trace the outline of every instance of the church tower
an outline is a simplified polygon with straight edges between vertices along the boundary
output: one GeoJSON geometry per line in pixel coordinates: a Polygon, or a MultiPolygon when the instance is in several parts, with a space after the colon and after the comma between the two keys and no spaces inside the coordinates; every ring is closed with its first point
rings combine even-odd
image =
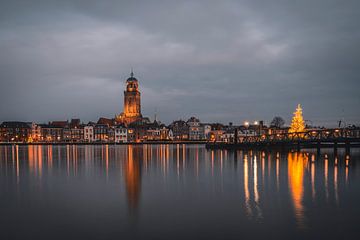
{"type": "Polygon", "coordinates": [[[126,89],[124,92],[124,102],[123,113],[116,117],[116,121],[123,123],[128,124],[141,119],[142,118],[141,111],[140,91],[139,90],[138,80],[134,77],[134,74],[132,70],[130,76],[126,81],[126,89]]]}

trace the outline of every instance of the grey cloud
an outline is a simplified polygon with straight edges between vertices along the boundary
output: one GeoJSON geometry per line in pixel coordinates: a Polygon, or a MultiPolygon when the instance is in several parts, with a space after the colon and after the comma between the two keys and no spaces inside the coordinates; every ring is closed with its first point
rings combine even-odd
{"type": "Polygon", "coordinates": [[[169,122],[174,119],[197,115],[204,121],[241,122],[247,119],[263,119],[269,121],[275,115],[282,115],[289,121],[297,103],[303,103],[305,117],[317,124],[334,124],[341,118],[347,119],[349,123],[360,123],[359,71],[360,67],[360,32],[357,25],[360,19],[357,10],[360,6],[359,1],[166,1],[6,1],[2,2],[0,12],[0,121],[9,119],[46,121],[57,118],[79,117],[85,120],[94,120],[100,116],[111,116],[122,111],[122,90],[130,68],[134,67],[142,92],[143,113],[153,116],[156,107],[162,121],[169,122]]]}

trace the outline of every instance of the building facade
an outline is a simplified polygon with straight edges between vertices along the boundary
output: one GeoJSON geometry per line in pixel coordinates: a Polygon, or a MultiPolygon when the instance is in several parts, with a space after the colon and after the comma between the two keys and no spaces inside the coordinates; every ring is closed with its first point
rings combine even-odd
{"type": "Polygon", "coordinates": [[[117,125],[117,127],[116,125],[114,129],[115,131],[115,143],[126,143],[128,142],[127,135],[128,135],[127,133],[128,131],[126,127],[125,129],[125,127],[121,125],[117,125]]]}
{"type": "Polygon", "coordinates": [[[40,124],[41,130],[41,141],[44,142],[59,142],[63,141],[63,127],[57,126],[50,124],[40,124]]]}
{"type": "Polygon", "coordinates": [[[200,120],[194,117],[191,117],[187,122],[187,124],[189,128],[189,140],[201,140],[202,138],[202,128],[200,122],[200,120]]]}
{"type": "Polygon", "coordinates": [[[169,129],[171,129],[173,136],[173,140],[189,140],[189,127],[185,121],[181,120],[176,120],[178,121],[175,121],[169,125],[169,129]]]}
{"type": "Polygon", "coordinates": [[[1,141],[6,142],[27,142],[31,136],[32,131],[31,124],[32,123],[22,122],[13,121],[9,122],[3,122],[0,126],[0,137],[1,141]]]}
{"type": "Polygon", "coordinates": [[[85,126],[84,127],[84,141],[87,142],[93,142],[95,138],[94,137],[94,125],[90,124],[89,124],[85,126]]]}
{"type": "Polygon", "coordinates": [[[109,132],[110,128],[109,125],[105,124],[96,124],[94,127],[94,140],[97,142],[109,142],[109,132]]]}

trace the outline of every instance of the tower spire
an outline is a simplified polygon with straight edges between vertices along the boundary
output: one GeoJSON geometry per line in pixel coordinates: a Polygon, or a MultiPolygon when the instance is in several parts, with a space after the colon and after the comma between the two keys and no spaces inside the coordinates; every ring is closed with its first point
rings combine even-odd
{"type": "Polygon", "coordinates": [[[134,74],[132,66],[131,69],[131,74],[130,75],[132,79],[134,75],[134,74]]]}

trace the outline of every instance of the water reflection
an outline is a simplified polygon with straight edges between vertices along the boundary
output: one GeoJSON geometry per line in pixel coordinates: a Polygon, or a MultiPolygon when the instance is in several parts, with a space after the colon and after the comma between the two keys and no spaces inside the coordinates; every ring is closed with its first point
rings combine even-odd
{"type": "MultiPolygon", "coordinates": [[[[316,194],[315,187],[315,165],[314,160],[312,160],[311,165],[311,186],[312,200],[314,201],[316,195],[314,194],[316,194]]],[[[312,155],[312,159],[314,159],[313,156],[315,155],[312,155]]]]}
{"type": "Polygon", "coordinates": [[[288,153],[288,169],[289,187],[295,212],[295,216],[297,223],[300,228],[304,228],[304,207],[303,203],[304,187],[303,183],[304,175],[304,170],[307,163],[305,154],[296,152],[297,153],[288,153]]]}
{"type": "Polygon", "coordinates": [[[243,165],[244,171],[244,182],[245,206],[247,213],[247,214],[250,218],[252,216],[252,212],[250,202],[249,182],[248,163],[248,156],[246,153],[244,156],[244,161],[243,165]]]}
{"type": "MultiPolygon", "coordinates": [[[[105,188],[114,184],[119,187],[112,188],[118,195],[115,201],[120,207],[123,201],[128,211],[140,217],[146,210],[142,206],[156,206],[156,201],[172,201],[178,204],[189,204],[185,211],[198,211],[189,203],[198,199],[202,202],[199,206],[212,206],[204,212],[229,205],[222,211],[236,212],[238,218],[265,222],[278,221],[280,217],[288,221],[289,214],[297,229],[307,229],[311,227],[311,222],[314,214],[311,210],[318,206],[344,207],[342,202],[350,181],[356,176],[355,164],[350,164],[350,156],[339,150],[335,156],[332,151],[318,152],[314,151],[290,152],[270,152],[216,150],[208,151],[201,145],[191,145],[178,144],[174,145],[130,145],[114,146],[110,145],[90,146],[78,146],[72,145],[58,146],[44,145],[16,146],[0,146],[0,183],[3,189],[30,189],[34,186],[57,186],[52,182],[56,179],[66,180],[69,184],[77,184],[80,179],[91,190],[97,184],[105,188]],[[211,205],[213,199],[222,203],[215,205],[211,205]],[[176,202],[176,198],[182,198],[182,202],[176,202]]],[[[351,155],[351,161],[358,160],[360,153],[351,155]]],[[[73,191],[75,196],[80,193],[73,191]]],[[[69,194],[66,190],[63,194],[69,194]]],[[[165,205],[170,203],[161,202],[165,205]]],[[[51,191],[51,187],[46,190],[51,191]]],[[[111,198],[110,194],[106,197],[111,198]]]]}
{"type": "Polygon", "coordinates": [[[140,195],[141,183],[141,164],[142,160],[140,154],[139,148],[135,148],[131,145],[128,145],[127,153],[127,160],[126,160],[124,169],[125,173],[125,178],[127,197],[130,211],[136,211],[138,207],[140,195]]]}
{"type": "Polygon", "coordinates": [[[253,184],[254,192],[254,196],[255,206],[257,213],[257,219],[261,219],[262,218],[262,214],[260,206],[259,192],[258,179],[258,174],[257,159],[255,154],[254,158],[254,162],[253,166],[254,170],[254,177],[253,175],[254,180],[253,184]]]}
{"type": "MultiPolygon", "coordinates": [[[[338,168],[337,163],[336,163],[334,167],[334,188],[335,200],[338,206],[339,201],[338,196],[338,168]]],[[[337,156],[335,159],[336,161],[337,162],[337,156]]]]}
{"type": "Polygon", "coordinates": [[[328,158],[327,154],[325,154],[324,159],[324,176],[325,190],[326,200],[328,200],[329,196],[328,180],[328,170],[329,172],[328,167],[329,169],[328,165],[329,164],[328,162],[328,158]]]}

